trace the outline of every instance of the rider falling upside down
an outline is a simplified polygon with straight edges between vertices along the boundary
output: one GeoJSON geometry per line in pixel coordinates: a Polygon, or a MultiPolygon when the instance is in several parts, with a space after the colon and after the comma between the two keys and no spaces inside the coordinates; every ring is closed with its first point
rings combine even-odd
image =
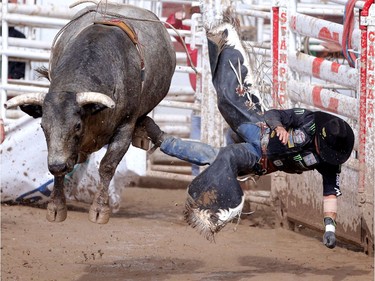
{"type": "Polygon", "coordinates": [[[222,115],[236,135],[236,142],[220,149],[212,147],[206,144],[182,140],[166,134],[148,116],[139,122],[135,134],[135,140],[140,136],[146,136],[165,153],[194,164],[209,166],[192,181],[188,187],[188,197],[186,202],[185,219],[192,227],[196,228],[209,240],[230,221],[241,214],[244,203],[244,195],[236,176],[250,173],[267,174],[278,170],[290,173],[299,173],[315,169],[323,176],[323,199],[325,232],[322,242],[329,248],[334,248],[336,244],[335,232],[337,209],[337,197],[341,195],[339,184],[340,167],[350,156],[354,143],[354,135],[352,129],[344,120],[327,113],[299,108],[284,110],[271,110],[264,112],[258,98],[250,93],[252,82],[249,60],[238,34],[238,22],[226,12],[222,23],[208,31],[209,53],[214,87],[217,93],[218,107],[222,115]]]}

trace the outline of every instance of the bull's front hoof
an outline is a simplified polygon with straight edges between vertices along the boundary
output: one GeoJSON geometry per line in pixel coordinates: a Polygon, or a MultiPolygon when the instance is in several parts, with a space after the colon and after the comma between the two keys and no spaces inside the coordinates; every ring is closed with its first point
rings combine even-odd
{"type": "Polygon", "coordinates": [[[55,202],[49,202],[47,206],[47,212],[46,217],[49,222],[60,222],[64,221],[67,217],[67,208],[65,204],[63,203],[56,204],[55,202]]]}
{"type": "Polygon", "coordinates": [[[89,212],[89,219],[91,222],[100,224],[104,224],[108,223],[110,216],[110,209],[108,205],[100,205],[95,202],[91,205],[89,212]]]}

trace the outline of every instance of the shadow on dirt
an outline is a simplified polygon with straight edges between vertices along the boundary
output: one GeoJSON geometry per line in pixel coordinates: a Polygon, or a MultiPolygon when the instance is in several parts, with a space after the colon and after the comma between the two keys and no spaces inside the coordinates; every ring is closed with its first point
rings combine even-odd
{"type": "Polygon", "coordinates": [[[360,270],[356,269],[351,266],[347,266],[343,264],[341,267],[328,267],[324,268],[310,267],[308,261],[304,266],[297,262],[295,263],[291,260],[286,261],[279,258],[277,256],[273,257],[246,256],[244,257],[240,257],[238,261],[241,265],[246,266],[250,266],[254,268],[251,272],[255,273],[258,275],[275,272],[276,273],[286,273],[293,274],[297,276],[300,276],[300,280],[308,280],[308,275],[312,275],[321,276],[322,280],[326,280],[338,281],[345,280],[347,276],[359,276],[359,280],[362,276],[370,273],[370,271],[360,270]],[[327,275],[329,278],[327,279],[327,275]]]}
{"type": "Polygon", "coordinates": [[[165,280],[173,276],[177,276],[183,274],[190,274],[204,267],[204,262],[196,260],[182,259],[174,259],[162,258],[154,256],[155,257],[147,257],[139,259],[133,259],[116,261],[111,264],[95,265],[91,265],[86,269],[87,273],[76,281],[98,281],[104,280],[119,281],[128,280],[126,281],[135,280],[139,281],[160,280],[165,280]]]}
{"type": "Polygon", "coordinates": [[[86,269],[86,273],[76,281],[90,281],[109,280],[113,281],[122,280],[130,281],[135,280],[140,281],[147,280],[186,280],[186,275],[188,275],[190,280],[210,281],[214,280],[221,281],[228,280],[235,281],[242,280],[271,273],[279,273],[292,274],[295,276],[299,276],[301,280],[308,280],[310,275],[320,276],[324,280],[340,281],[345,280],[347,276],[361,276],[369,274],[371,271],[358,270],[350,266],[346,266],[320,269],[322,268],[311,267],[307,264],[303,266],[299,263],[295,263],[291,261],[286,262],[276,257],[245,256],[238,259],[243,269],[235,271],[204,272],[205,263],[199,260],[177,259],[170,259],[155,257],[146,257],[143,259],[137,259],[117,261],[111,264],[95,265],[91,265],[86,269]]]}

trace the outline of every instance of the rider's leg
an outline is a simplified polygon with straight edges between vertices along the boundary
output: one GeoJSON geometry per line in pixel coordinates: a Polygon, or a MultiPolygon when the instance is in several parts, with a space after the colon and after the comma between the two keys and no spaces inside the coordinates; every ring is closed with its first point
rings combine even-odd
{"type": "Polygon", "coordinates": [[[219,149],[211,146],[207,144],[194,141],[189,141],[174,137],[167,134],[162,131],[159,127],[150,117],[147,116],[138,122],[134,134],[134,136],[146,138],[150,138],[153,143],[160,148],[160,150],[166,154],[197,165],[208,165],[212,163],[215,159],[219,151],[219,149]]]}
{"type": "Polygon", "coordinates": [[[237,180],[238,173],[248,173],[259,160],[257,156],[250,152],[255,150],[251,144],[243,143],[238,144],[234,144],[221,148],[214,162],[208,167],[192,181],[188,188],[188,198],[186,204],[185,217],[189,224],[196,228],[209,240],[213,239],[214,234],[222,228],[230,221],[241,213],[244,202],[244,194],[237,180]]]}

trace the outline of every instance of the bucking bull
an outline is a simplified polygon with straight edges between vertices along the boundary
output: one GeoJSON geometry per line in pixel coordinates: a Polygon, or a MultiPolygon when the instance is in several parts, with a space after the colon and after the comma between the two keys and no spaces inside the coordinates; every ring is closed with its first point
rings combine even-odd
{"type": "Polygon", "coordinates": [[[100,183],[89,212],[90,221],[98,223],[108,223],[110,213],[108,187],[118,165],[129,148],[136,123],[149,113],[166,95],[169,89],[176,62],[175,54],[169,34],[156,15],[147,10],[128,5],[104,3],[87,7],[81,10],[57,35],[52,47],[49,70],[40,70],[50,81],[49,93],[31,93],[15,97],[6,103],[7,108],[19,107],[34,118],[42,117],[41,123],[48,147],[48,169],[54,176],[54,187],[47,209],[47,220],[53,222],[60,222],[66,220],[67,212],[64,190],[64,176],[72,170],[75,164],[85,161],[90,154],[108,144],[108,149],[99,166],[100,183]]]}

